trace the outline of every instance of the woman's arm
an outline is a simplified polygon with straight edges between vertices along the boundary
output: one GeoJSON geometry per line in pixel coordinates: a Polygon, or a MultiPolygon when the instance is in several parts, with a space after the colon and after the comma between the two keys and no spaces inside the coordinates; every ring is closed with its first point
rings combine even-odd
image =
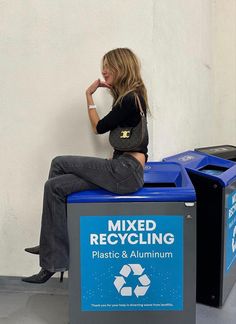
{"type": "Polygon", "coordinates": [[[96,107],[94,104],[93,96],[92,96],[95,91],[96,91],[98,87],[102,87],[111,88],[111,86],[105,82],[101,81],[98,79],[92,83],[86,91],[86,97],[87,101],[88,113],[92,128],[95,134],[97,134],[97,132],[96,127],[100,119],[100,118],[96,110],[96,107]],[[95,106],[95,107],[91,108],[91,106],[95,106]]]}
{"type": "Polygon", "coordinates": [[[94,103],[93,98],[91,94],[86,91],[86,96],[88,109],[88,113],[91,125],[94,132],[95,133],[97,134],[97,132],[96,128],[97,124],[100,119],[100,118],[97,112],[96,108],[88,108],[92,105],[93,107],[94,103]]]}

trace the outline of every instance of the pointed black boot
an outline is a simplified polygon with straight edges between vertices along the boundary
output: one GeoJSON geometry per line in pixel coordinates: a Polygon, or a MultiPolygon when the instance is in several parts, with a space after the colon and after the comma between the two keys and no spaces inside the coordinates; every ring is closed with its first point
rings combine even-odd
{"type": "Polygon", "coordinates": [[[40,247],[41,246],[34,246],[36,247],[26,248],[25,247],[25,251],[32,254],[39,255],[40,247]]]}
{"type": "MultiPolygon", "coordinates": [[[[47,282],[55,273],[56,272],[51,272],[47,270],[42,268],[39,273],[29,277],[22,278],[23,283],[24,282],[37,284],[41,284],[47,282]]],[[[61,283],[63,280],[63,278],[64,272],[61,272],[60,281],[61,283]]]]}

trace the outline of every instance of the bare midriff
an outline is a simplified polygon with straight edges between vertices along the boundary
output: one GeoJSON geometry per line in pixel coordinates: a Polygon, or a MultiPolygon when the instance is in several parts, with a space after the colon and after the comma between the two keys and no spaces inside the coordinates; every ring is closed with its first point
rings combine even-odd
{"type": "Polygon", "coordinates": [[[140,163],[144,168],[145,162],[145,155],[143,153],[137,152],[125,152],[131,155],[140,162],[140,163]]]}

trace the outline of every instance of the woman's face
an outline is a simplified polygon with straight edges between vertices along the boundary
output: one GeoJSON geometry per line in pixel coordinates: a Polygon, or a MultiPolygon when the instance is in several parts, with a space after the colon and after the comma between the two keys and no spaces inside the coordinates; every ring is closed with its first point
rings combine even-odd
{"type": "Polygon", "coordinates": [[[108,85],[113,85],[114,78],[114,74],[113,73],[110,69],[108,65],[109,64],[104,63],[103,67],[102,68],[102,74],[106,83],[110,84],[108,85]]]}

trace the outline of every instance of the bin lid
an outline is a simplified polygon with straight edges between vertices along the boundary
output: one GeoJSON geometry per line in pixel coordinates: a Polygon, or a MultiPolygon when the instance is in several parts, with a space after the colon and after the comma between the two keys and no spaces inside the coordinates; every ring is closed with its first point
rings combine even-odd
{"type": "Polygon", "coordinates": [[[145,164],[144,177],[144,187],[134,193],[121,195],[119,194],[112,193],[103,189],[89,190],[73,193],[67,197],[67,203],[108,202],[171,202],[176,201],[192,202],[196,201],[196,197],[194,188],[184,167],[177,163],[173,162],[149,162],[145,164]]]}
{"type": "Polygon", "coordinates": [[[210,178],[215,180],[219,182],[223,186],[227,186],[236,179],[236,163],[222,158],[195,151],[186,151],[176,155],[168,157],[163,159],[163,161],[170,162],[175,162],[179,163],[185,167],[187,171],[197,174],[201,176],[210,178]]]}
{"type": "Polygon", "coordinates": [[[199,148],[195,148],[195,151],[197,151],[208,154],[220,157],[222,158],[236,161],[236,146],[230,145],[218,145],[220,146],[203,147],[199,148]]]}

